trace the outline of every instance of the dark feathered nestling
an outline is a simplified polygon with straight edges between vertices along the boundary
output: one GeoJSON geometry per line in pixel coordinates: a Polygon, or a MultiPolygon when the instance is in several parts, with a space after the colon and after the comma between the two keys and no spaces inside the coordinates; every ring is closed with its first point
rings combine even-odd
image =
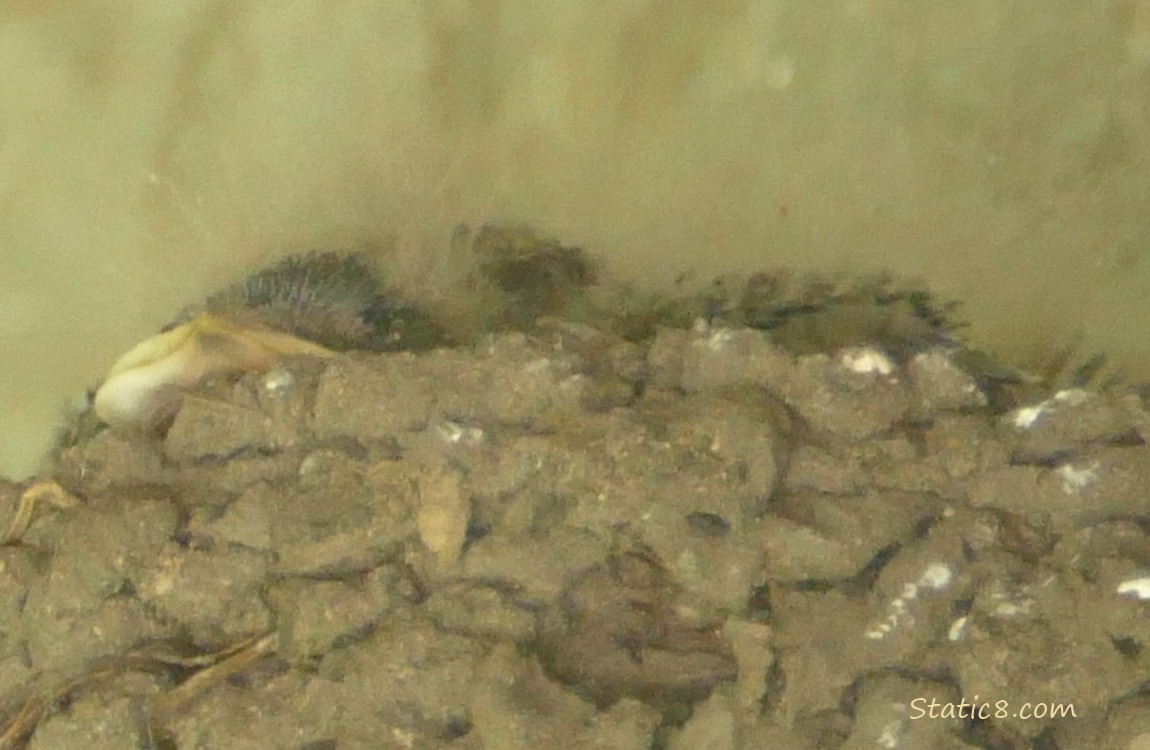
{"type": "Polygon", "coordinates": [[[384,292],[373,268],[359,255],[330,252],[318,252],[300,256],[291,256],[208,298],[205,310],[242,322],[249,320],[313,341],[334,350],[372,350],[423,349],[442,343],[442,336],[428,318],[411,305],[384,292]]]}
{"type": "Polygon", "coordinates": [[[155,336],[146,339],[120,358],[93,396],[93,411],[105,423],[140,429],[156,429],[171,422],[183,401],[183,392],[211,378],[266,371],[282,357],[292,355],[331,356],[335,350],[374,350],[419,349],[437,345],[442,340],[435,326],[415,308],[383,293],[371,267],[359,256],[333,253],[315,253],[300,257],[290,257],[209,298],[201,308],[187,311],[180,319],[155,336]]]}

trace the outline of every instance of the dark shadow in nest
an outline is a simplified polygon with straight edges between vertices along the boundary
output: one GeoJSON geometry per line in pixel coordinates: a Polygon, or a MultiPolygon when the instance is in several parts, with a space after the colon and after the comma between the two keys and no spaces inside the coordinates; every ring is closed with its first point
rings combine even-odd
{"type": "Polygon", "coordinates": [[[579,247],[562,245],[558,240],[540,238],[532,229],[524,226],[499,226],[487,224],[472,233],[465,225],[456,229],[456,241],[469,242],[475,267],[467,282],[474,291],[487,292],[486,309],[482,313],[488,328],[526,330],[532,327],[539,317],[558,316],[579,319],[585,318],[586,292],[597,283],[599,276],[596,265],[579,247]]]}

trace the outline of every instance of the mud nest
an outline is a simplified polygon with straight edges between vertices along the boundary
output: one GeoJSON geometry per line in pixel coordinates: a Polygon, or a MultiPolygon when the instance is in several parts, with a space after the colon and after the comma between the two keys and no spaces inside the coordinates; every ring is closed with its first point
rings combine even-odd
{"type": "Polygon", "coordinates": [[[1021,408],[994,406],[983,373],[964,365],[948,307],[883,280],[796,295],[763,276],[656,299],[601,287],[599,272],[581,251],[490,227],[473,235],[478,259],[467,286],[484,298],[490,328],[468,342],[456,341],[429,316],[380,286],[363,258],[322,254],[289,260],[207,301],[212,311],[278,309],[278,327],[348,351],[330,356],[286,355],[269,369],[206,379],[187,389],[173,421],[159,435],[101,429],[63,446],[52,471],[32,485],[0,484],[0,523],[10,526],[0,568],[0,747],[307,748],[827,748],[883,745],[927,750],[1134,747],[1150,736],[1146,694],[1150,544],[1144,497],[1150,483],[1147,404],[1136,389],[1063,390],[1021,408]],[[877,307],[871,332],[808,350],[780,336],[821,313],[854,319],[857,305],[877,307]],[[418,346],[397,345],[417,329],[418,346]]]}

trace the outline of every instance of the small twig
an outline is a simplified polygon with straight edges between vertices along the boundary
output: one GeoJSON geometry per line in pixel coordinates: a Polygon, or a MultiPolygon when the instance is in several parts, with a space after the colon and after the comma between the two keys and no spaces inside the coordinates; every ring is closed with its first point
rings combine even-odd
{"type": "Polygon", "coordinates": [[[275,632],[232,645],[213,653],[195,657],[180,657],[169,654],[161,655],[140,651],[120,656],[91,669],[82,675],[36,693],[24,703],[6,725],[0,727],[0,750],[15,750],[22,747],[50,706],[81,689],[89,687],[97,682],[131,672],[148,672],[173,666],[188,667],[208,665],[176,687],[155,697],[148,706],[151,724],[162,724],[214,686],[240,672],[262,657],[274,652],[278,640],[275,632]]]}
{"type": "Polygon", "coordinates": [[[57,509],[66,509],[78,507],[80,503],[79,499],[65,490],[54,480],[42,480],[34,483],[21,495],[16,512],[5,535],[0,541],[0,546],[13,545],[19,543],[31,524],[38,503],[45,502],[57,509]]]}
{"type": "Polygon", "coordinates": [[[241,672],[262,657],[274,652],[277,644],[277,634],[273,632],[246,644],[238,649],[229,649],[231,655],[198,672],[173,689],[159,695],[150,703],[149,712],[151,719],[154,723],[164,723],[178,711],[193,702],[214,686],[241,672]]]}

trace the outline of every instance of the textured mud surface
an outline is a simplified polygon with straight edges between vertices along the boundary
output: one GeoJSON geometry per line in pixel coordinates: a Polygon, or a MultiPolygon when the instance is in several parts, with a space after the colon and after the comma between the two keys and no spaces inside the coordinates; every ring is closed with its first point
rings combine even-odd
{"type": "Polygon", "coordinates": [[[1026,408],[1000,412],[944,345],[891,358],[869,347],[795,355],[758,330],[723,326],[717,318],[688,328],[663,328],[640,344],[583,323],[544,318],[532,333],[495,333],[468,347],[286,359],[269,373],[208,382],[189,394],[163,439],[105,431],[63,452],[52,475],[36,486],[0,485],[0,528],[19,528],[0,552],[0,747],[112,749],[588,748],[906,748],[915,750],[1140,748],[1150,741],[1149,579],[1150,417],[1138,390],[1068,391],[1026,408]]]}

